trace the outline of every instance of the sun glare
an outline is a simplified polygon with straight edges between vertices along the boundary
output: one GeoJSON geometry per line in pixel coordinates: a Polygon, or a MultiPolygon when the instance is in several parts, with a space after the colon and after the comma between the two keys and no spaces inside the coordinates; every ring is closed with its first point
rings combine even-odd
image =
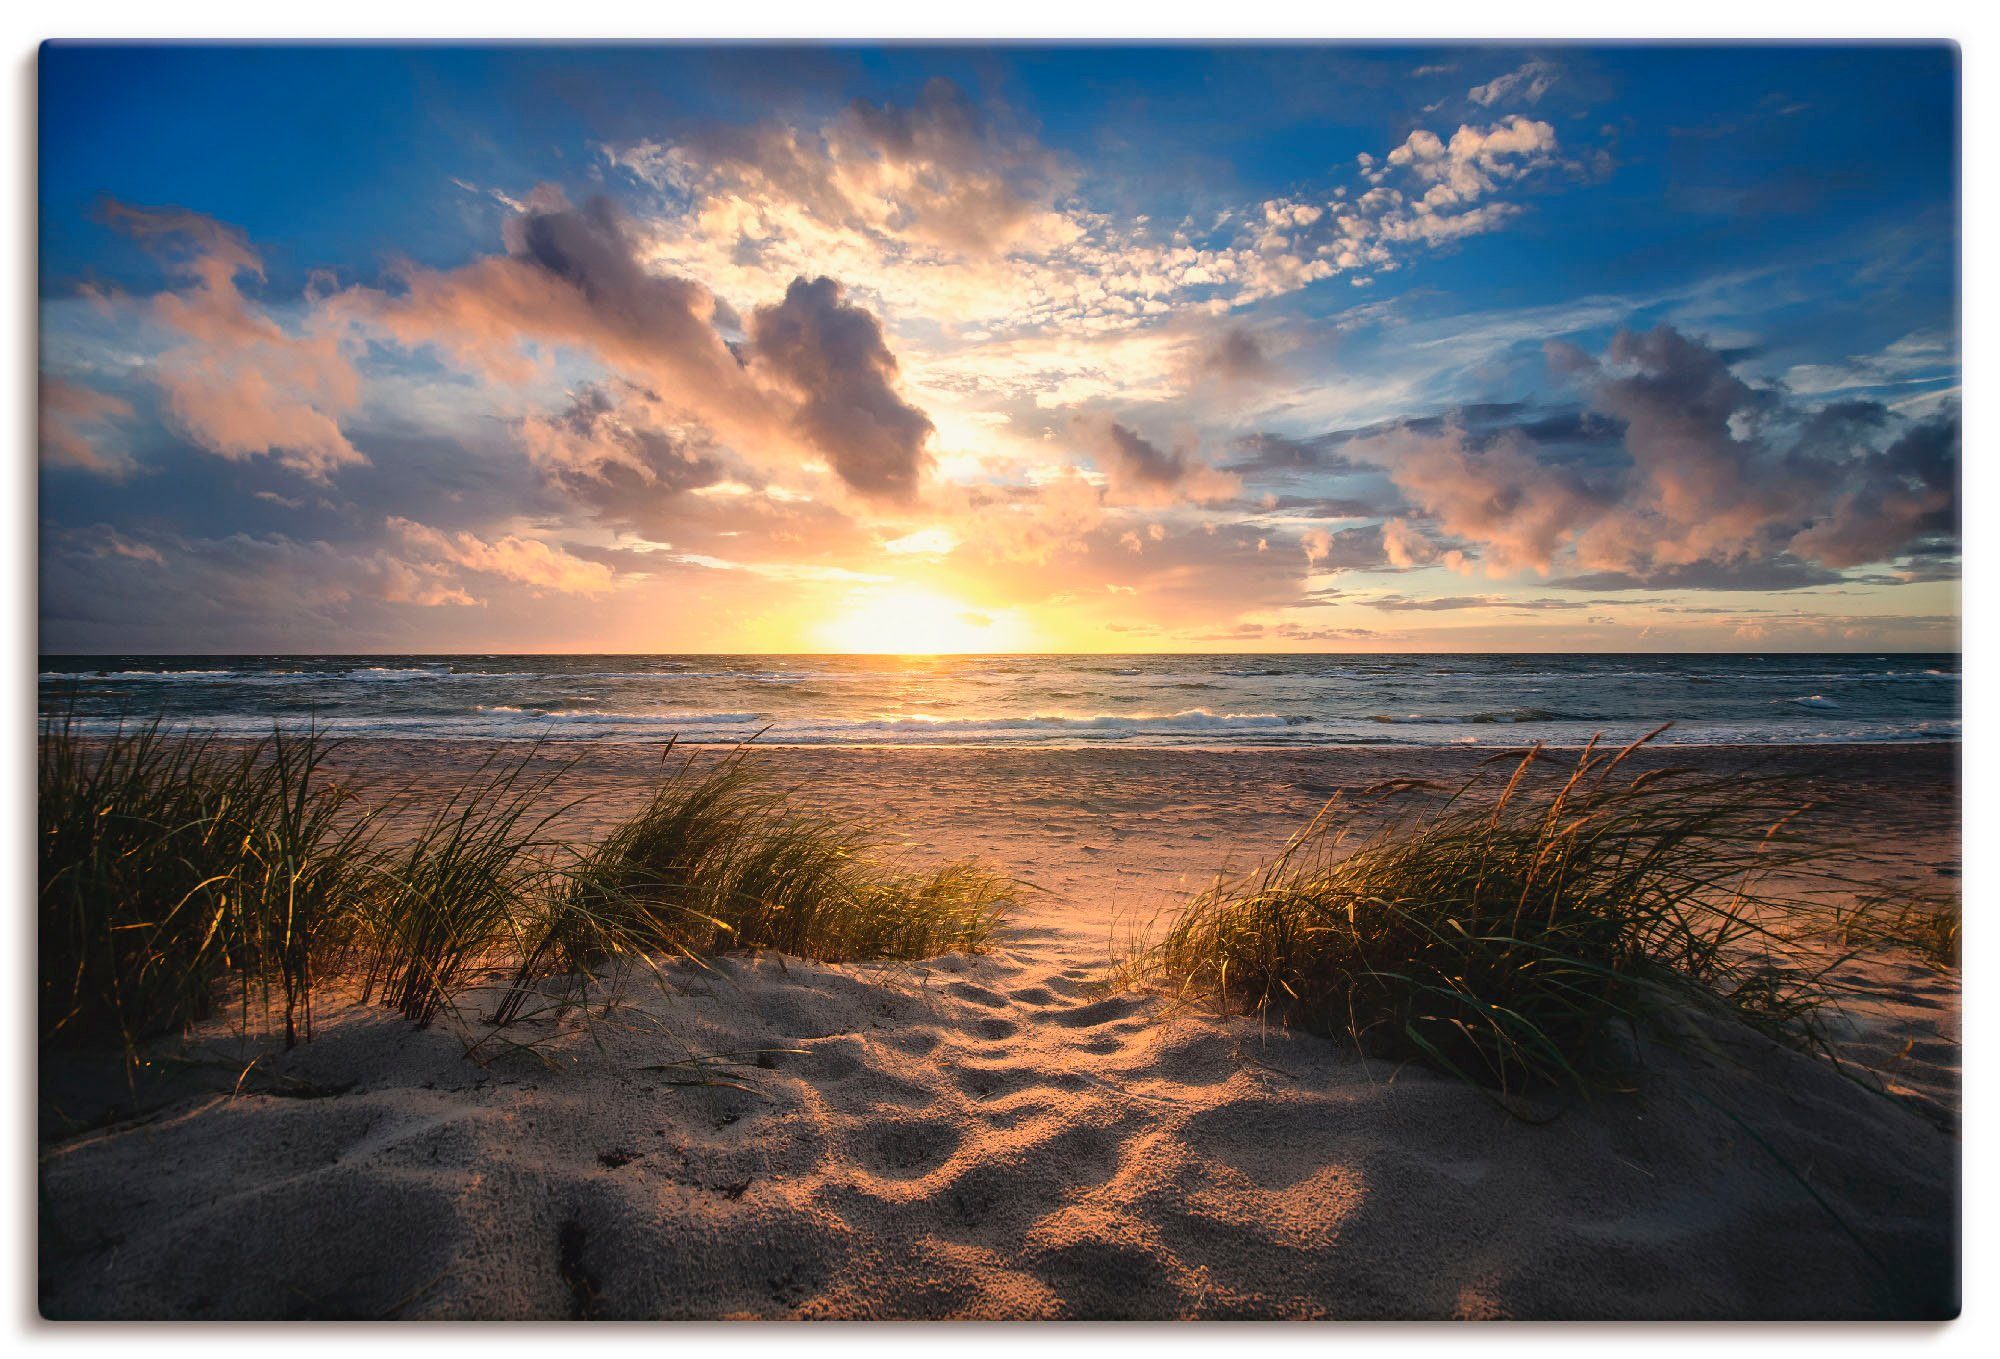
{"type": "Polygon", "coordinates": [[[985,613],[932,591],[912,588],[855,591],[844,610],[820,629],[821,638],[834,650],[855,653],[926,655],[1011,650],[1018,644],[1018,627],[1012,618],[985,613]]]}

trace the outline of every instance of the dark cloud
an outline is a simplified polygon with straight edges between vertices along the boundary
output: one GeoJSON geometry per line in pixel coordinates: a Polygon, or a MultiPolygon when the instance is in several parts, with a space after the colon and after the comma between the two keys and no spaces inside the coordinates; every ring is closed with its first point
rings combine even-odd
{"type": "Polygon", "coordinates": [[[757,365],[798,398],[793,420],[803,438],[824,452],[843,481],[862,494],[895,501],[908,501],[930,461],[924,447],[933,430],[932,421],[895,392],[897,366],[873,314],[843,301],[840,286],[827,277],[794,280],[780,304],[754,311],[748,329],[757,365]]]}
{"type": "Polygon", "coordinates": [[[1243,501],[1244,508],[1257,512],[1277,513],[1288,516],[1329,520],[1372,517],[1397,514],[1406,508],[1401,498],[1392,492],[1384,497],[1282,495],[1255,502],[1243,501]]]}
{"type": "Polygon", "coordinates": [[[1884,560],[1915,548],[1934,554],[1956,553],[1960,527],[1960,477],[1962,430],[1958,411],[1940,414],[1908,429],[1878,455],[1864,455],[1848,462],[1846,484],[1831,514],[1793,537],[1791,547],[1802,555],[1840,567],[1884,560]]]}
{"type": "Polygon", "coordinates": [[[1725,563],[1704,562],[1665,567],[1642,574],[1618,571],[1600,571],[1552,578],[1548,583],[1555,588],[1592,591],[1671,590],[1695,590],[1756,592],[1798,590],[1842,582],[1842,573],[1786,556],[1772,560],[1725,563]]]}
{"type": "Polygon", "coordinates": [[[339,298],[337,309],[357,323],[383,330],[407,346],[429,345],[502,381],[524,379],[523,345],[590,351],[615,372],[712,429],[723,442],[750,456],[788,447],[824,459],[847,486],[861,495],[897,501],[908,500],[926,469],[930,420],[895,391],[897,364],[872,313],[844,301],[839,285],[828,278],[794,280],[782,301],[751,313],[745,343],[733,344],[724,335],[738,321],[701,283],[647,270],[617,213],[602,199],[576,209],[551,192],[540,192],[506,228],[509,253],[445,272],[412,270],[399,296],[357,289],[339,298]]]}
{"type": "Polygon", "coordinates": [[[1187,450],[1166,450],[1125,425],[1104,417],[1079,417],[1074,425],[1088,452],[1103,470],[1115,495],[1140,503],[1164,503],[1172,500],[1211,501],[1228,498],[1240,485],[1232,475],[1217,470],[1187,450]]]}
{"type": "Polygon", "coordinates": [[[1324,572],[1353,571],[1382,571],[1398,569],[1388,558],[1384,525],[1367,525],[1334,531],[1310,530],[1303,536],[1302,545],[1309,564],[1314,570],[1324,572]]]}
{"type": "Polygon", "coordinates": [[[1589,408],[1565,417],[1543,412],[1507,423],[1493,406],[1401,423],[1345,440],[1345,456],[1379,466],[1444,535],[1467,542],[1494,569],[1632,582],[1615,588],[1790,588],[1837,578],[1837,570],[1927,549],[1954,549],[1958,515],[1959,418],[1952,410],[1915,426],[1873,401],[1849,401],[1816,408],[1801,406],[1781,389],[1751,387],[1714,349],[1667,326],[1615,335],[1602,361],[1563,341],[1546,346],[1551,367],[1581,387],[1589,408]],[[1791,581],[1764,587],[1696,582],[1740,580],[1791,581]]]}
{"type": "Polygon", "coordinates": [[[531,209],[507,222],[506,238],[513,258],[575,288],[597,320],[613,334],[643,353],[672,356],[676,362],[703,368],[726,368],[733,356],[717,331],[718,304],[705,287],[690,279],[646,271],[611,202],[600,196],[575,209],[557,202],[531,209]]]}
{"type": "Polygon", "coordinates": [[[1423,596],[1389,595],[1362,601],[1372,608],[1393,611],[1452,611],[1471,608],[1489,608],[1506,602],[1502,598],[1490,595],[1472,596],[1423,596]]]}
{"type": "Polygon", "coordinates": [[[719,483],[732,473],[701,431],[675,430],[658,424],[659,402],[656,392],[624,386],[622,393],[613,384],[586,384],[573,393],[562,410],[523,421],[522,440],[533,462],[566,498],[595,506],[602,513],[632,514],[645,505],[672,501],[687,491],[719,483]]]}
{"type": "Polygon", "coordinates": [[[1358,466],[1335,450],[1350,436],[1343,430],[1310,438],[1299,439],[1271,432],[1252,433],[1236,441],[1234,449],[1239,456],[1222,467],[1224,471],[1245,475],[1274,471],[1318,471],[1334,473],[1356,471],[1358,466]]]}
{"type": "Polygon", "coordinates": [[[1244,391],[1271,383],[1283,376],[1283,369],[1272,357],[1264,341],[1248,327],[1237,325],[1202,337],[1188,350],[1183,378],[1190,388],[1212,387],[1228,392],[1244,391]]]}

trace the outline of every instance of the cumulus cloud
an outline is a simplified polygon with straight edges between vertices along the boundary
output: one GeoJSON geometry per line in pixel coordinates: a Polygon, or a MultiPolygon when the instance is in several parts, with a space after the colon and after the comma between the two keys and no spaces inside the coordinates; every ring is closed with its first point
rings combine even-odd
{"type": "Polygon", "coordinates": [[[794,399],[792,421],[804,441],[822,451],[845,483],[863,495],[907,502],[931,462],[924,448],[934,428],[928,417],[900,397],[896,390],[897,362],[884,342],[879,324],[871,313],[845,302],[839,285],[827,277],[794,280],[780,304],[757,309],[750,317],[749,332],[757,370],[794,399]]]}
{"type": "Polygon", "coordinates": [[[1216,388],[1225,393],[1241,394],[1276,382],[1282,375],[1281,367],[1271,355],[1267,341],[1245,326],[1235,325],[1198,337],[1184,352],[1182,374],[1184,383],[1191,389],[1216,388]]]}
{"type": "Polygon", "coordinates": [[[433,565],[448,564],[522,584],[538,591],[590,595],[608,591],[615,584],[613,570],[602,563],[585,560],[543,540],[510,534],[489,541],[467,531],[450,533],[400,517],[391,517],[387,526],[401,537],[407,546],[433,565]]]}
{"type": "Polygon", "coordinates": [[[109,427],[134,416],[132,405],[122,398],[45,374],[39,378],[38,402],[40,458],[47,465],[77,468],[115,481],[136,472],[138,464],[127,451],[112,445],[108,437],[109,427]]]}
{"type": "Polygon", "coordinates": [[[612,494],[676,493],[718,482],[727,474],[700,427],[677,422],[656,393],[628,384],[585,384],[571,394],[560,411],[531,414],[521,422],[521,441],[530,458],[555,483],[575,493],[599,489],[612,494]]]}
{"type": "Polygon", "coordinates": [[[1075,178],[1061,158],[968,97],[954,81],[936,76],[906,106],[857,100],[820,128],[804,128],[775,123],[698,132],[678,144],[643,140],[606,148],[609,158],[656,188],[690,196],[699,214],[753,249],[776,238],[816,234],[809,230],[863,233],[894,249],[912,245],[966,257],[1002,253],[1032,238],[1065,239],[1074,233],[1051,209],[1075,178]]]}
{"type": "Polygon", "coordinates": [[[360,379],[343,346],[340,330],[309,311],[305,327],[290,331],[240,290],[239,278],[264,278],[261,260],[240,233],[202,215],[177,208],[141,208],[113,202],[103,212],[110,224],[166,252],[173,271],[189,281],[185,288],[160,292],[151,301],[152,318],[179,341],[155,360],[150,370],[165,396],[173,421],[202,449],[235,461],[266,455],[313,481],[324,482],[338,469],[367,462],[342,431],[339,420],[360,403],[360,379]]]}
{"type": "Polygon", "coordinates": [[[1521,210],[1517,203],[1492,198],[1503,189],[1559,164],[1557,135],[1549,123],[1511,114],[1487,127],[1463,124],[1447,139],[1420,127],[1382,157],[1364,153],[1356,161],[1365,189],[1350,197],[1344,190],[1326,199],[1287,197],[1264,202],[1258,229],[1232,268],[1243,279],[1235,303],[1283,294],[1336,275],[1351,274],[1358,279],[1398,267],[1399,254],[1414,247],[1437,247],[1497,229],[1521,210]]]}
{"type": "Polygon", "coordinates": [[[1620,331],[1601,360],[1564,343],[1549,346],[1550,364],[1576,382],[1593,408],[1617,423],[1622,461],[1610,464],[1567,456],[1514,427],[1476,436],[1461,422],[1423,428],[1391,428],[1347,443],[1346,454],[1378,466],[1448,535],[1475,545],[1490,573],[1549,572],[1558,564],[1640,580],[1672,579],[1697,568],[1777,562],[1789,557],[1824,568],[1853,566],[1956,542],[1960,424],[1955,410],[1913,426],[1874,402],[1844,402],[1814,410],[1797,407],[1778,389],[1750,387],[1714,349],[1665,325],[1646,332],[1620,331]]]}
{"type": "Polygon", "coordinates": [[[1114,495],[1132,503],[1148,504],[1217,501],[1232,497],[1241,487],[1235,475],[1217,470],[1188,450],[1162,448],[1130,428],[1104,416],[1086,416],[1077,418],[1074,427],[1086,450],[1105,473],[1114,495]]]}
{"type": "Polygon", "coordinates": [[[656,402],[683,410],[747,454],[775,447],[826,460],[847,487],[867,497],[908,499],[926,467],[930,421],[895,391],[897,366],[872,315],[846,301],[830,279],[795,280],[782,301],[750,314],[747,345],[732,345],[722,331],[736,319],[702,283],[646,269],[623,222],[604,199],[577,209],[552,192],[540,192],[507,225],[508,252],[450,271],[409,270],[399,295],[358,288],[342,296],[339,310],[358,324],[379,328],[407,347],[429,346],[500,380],[518,380],[528,373],[528,348],[582,350],[656,396],[656,402]]]}

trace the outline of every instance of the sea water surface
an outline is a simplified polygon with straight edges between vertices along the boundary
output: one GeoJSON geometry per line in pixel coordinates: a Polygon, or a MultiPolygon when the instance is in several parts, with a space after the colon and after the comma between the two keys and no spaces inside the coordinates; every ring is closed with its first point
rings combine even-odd
{"type": "Polygon", "coordinates": [[[163,716],[171,723],[246,735],[310,722],[345,735],[451,739],[735,743],[757,736],[761,744],[1048,746],[1579,745],[1598,733],[1615,742],[1672,721],[1666,742],[1792,744],[1959,740],[1961,677],[1957,655],[1366,655],[942,656],[491,655],[43,656],[39,688],[43,714],[67,711],[91,730],[163,716]]]}

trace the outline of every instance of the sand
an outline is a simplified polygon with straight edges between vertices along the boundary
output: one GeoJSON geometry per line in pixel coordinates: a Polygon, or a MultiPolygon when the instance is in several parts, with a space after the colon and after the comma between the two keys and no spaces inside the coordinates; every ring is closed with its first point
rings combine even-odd
{"type": "MultiPolygon", "coordinates": [[[[216,1029],[170,1045],[134,1095],[89,1063],[44,1063],[41,1303],[48,1317],[1137,1318],[1732,1318],[1937,1317],[1957,1309],[1958,979],[1891,951],[1848,964],[1842,1071],[1735,1029],[1701,1028],[1680,1048],[1649,1041],[1637,1095],[1542,1097],[1520,1118],[1455,1079],[1357,1056],[1344,1044],[1190,1012],[1108,984],[1118,928],[1271,847],[1330,790],[1400,773],[1449,778],[1470,766],[1465,753],[805,751],[772,755],[816,800],[895,816],[912,830],[911,854],[982,852],[1039,885],[996,951],[900,966],[825,966],[767,956],[671,968],[587,1032],[523,1026],[534,1051],[502,1051],[475,1020],[420,1032],[377,1010],[334,1006],[317,1040],[290,1053],[216,1029]]],[[[1957,873],[1955,750],[1787,754],[1802,773],[1874,794],[1872,870],[1884,884],[1940,885],[1957,873]]],[[[630,806],[657,764],[645,752],[597,750],[566,781],[584,800],[566,819],[583,831],[630,806]]],[[[376,744],[343,756],[355,778],[450,777],[474,752],[376,744]]]]}

